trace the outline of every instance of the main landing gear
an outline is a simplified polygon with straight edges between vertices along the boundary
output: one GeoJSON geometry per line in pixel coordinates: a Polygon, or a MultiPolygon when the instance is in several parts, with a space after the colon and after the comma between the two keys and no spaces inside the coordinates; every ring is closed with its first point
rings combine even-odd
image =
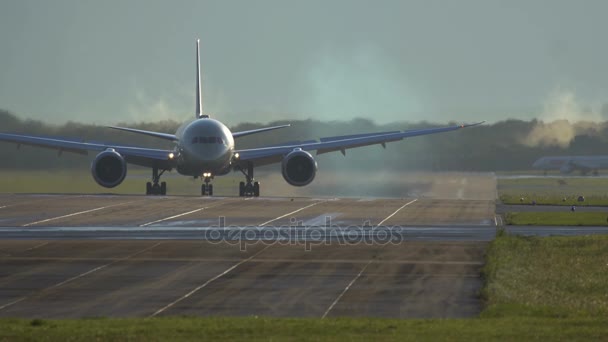
{"type": "Polygon", "coordinates": [[[160,176],[167,170],[162,170],[159,174],[159,172],[158,168],[154,167],[153,170],[153,182],[147,182],[146,185],[146,195],[166,195],[166,189],[167,191],[166,182],[160,182],[159,184],[160,178],[160,176]]]}
{"type": "Polygon", "coordinates": [[[239,168],[241,172],[246,176],[246,182],[240,182],[239,187],[239,197],[259,197],[260,193],[260,186],[259,182],[253,182],[254,178],[253,177],[254,174],[253,169],[253,165],[250,161],[247,165],[247,172],[241,168],[239,168]]]}
{"type": "Polygon", "coordinates": [[[204,182],[205,183],[201,185],[201,196],[213,196],[213,185],[209,183],[213,177],[210,173],[204,173],[203,176],[204,182]]]}

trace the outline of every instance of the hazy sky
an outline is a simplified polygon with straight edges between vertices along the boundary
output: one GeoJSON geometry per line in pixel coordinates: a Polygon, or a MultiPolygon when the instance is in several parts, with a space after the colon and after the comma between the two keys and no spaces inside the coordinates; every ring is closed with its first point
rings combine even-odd
{"type": "Polygon", "coordinates": [[[467,121],[548,116],[548,111],[564,102],[582,115],[599,113],[602,104],[608,103],[608,1],[511,0],[496,1],[316,0],[297,1],[107,0],[0,0],[0,107],[22,116],[53,122],[72,120],[91,123],[191,118],[194,110],[194,39],[201,38],[204,110],[230,124],[245,120],[266,122],[275,119],[349,119],[363,115],[379,122],[432,120],[436,121],[467,121]]]}

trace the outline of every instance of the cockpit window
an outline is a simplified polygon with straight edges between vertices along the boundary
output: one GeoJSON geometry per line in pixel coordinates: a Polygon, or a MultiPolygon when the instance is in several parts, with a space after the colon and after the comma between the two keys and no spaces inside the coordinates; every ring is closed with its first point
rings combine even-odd
{"type": "Polygon", "coordinates": [[[192,144],[224,144],[223,138],[219,137],[206,137],[200,136],[198,137],[193,137],[192,142],[192,144]]]}

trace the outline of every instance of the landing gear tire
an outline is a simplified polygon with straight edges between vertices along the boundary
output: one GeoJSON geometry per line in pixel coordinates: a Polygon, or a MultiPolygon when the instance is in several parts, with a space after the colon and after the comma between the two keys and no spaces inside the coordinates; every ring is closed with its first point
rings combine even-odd
{"type": "Polygon", "coordinates": [[[213,196],[213,185],[211,184],[202,184],[201,187],[201,196],[213,196]]]}
{"type": "Polygon", "coordinates": [[[201,186],[201,196],[213,196],[213,185],[211,184],[210,183],[213,177],[204,177],[203,179],[204,183],[201,186]]]}
{"type": "Polygon", "coordinates": [[[239,197],[260,197],[260,186],[259,182],[253,182],[254,178],[253,177],[253,164],[248,162],[246,171],[241,167],[237,168],[246,176],[246,182],[239,182],[239,197]]]}
{"type": "Polygon", "coordinates": [[[153,181],[151,182],[147,182],[146,185],[146,195],[166,195],[167,187],[166,182],[159,182],[160,180],[160,176],[167,170],[162,170],[159,174],[159,172],[158,168],[153,168],[153,177],[152,175],[153,181]]]}
{"type": "Polygon", "coordinates": [[[155,195],[161,195],[161,188],[159,184],[157,183],[152,185],[152,194],[155,195]]]}

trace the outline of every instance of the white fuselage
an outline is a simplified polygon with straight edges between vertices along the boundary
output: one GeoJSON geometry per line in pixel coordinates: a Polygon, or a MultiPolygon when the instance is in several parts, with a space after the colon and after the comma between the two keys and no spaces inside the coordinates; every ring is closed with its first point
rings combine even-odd
{"type": "Polygon", "coordinates": [[[223,174],[229,171],[234,151],[234,139],[229,129],[219,121],[209,118],[200,118],[185,124],[179,128],[176,134],[179,140],[176,148],[177,152],[177,171],[181,174],[195,177],[200,176],[204,173],[210,173],[213,175],[223,174]]]}

